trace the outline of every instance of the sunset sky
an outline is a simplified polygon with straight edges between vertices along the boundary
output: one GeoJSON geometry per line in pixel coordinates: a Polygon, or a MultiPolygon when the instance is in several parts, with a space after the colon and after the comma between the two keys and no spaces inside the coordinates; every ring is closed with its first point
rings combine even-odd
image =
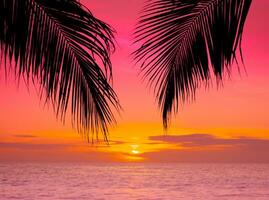
{"type": "Polygon", "coordinates": [[[2,67],[0,74],[0,161],[80,161],[103,162],[269,162],[269,57],[269,23],[268,0],[253,0],[244,31],[242,46],[246,71],[242,67],[240,73],[235,65],[231,79],[224,80],[224,88],[218,88],[214,85],[209,89],[201,88],[197,93],[197,98],[195,102],[185,105],[173,120],[172,125],[165,135],[162,126],[161,115],[154,98],[154,94],[138,74],[139,66],[135,66],[130,55],[135,49],[135,45],[132,45],[132,35],[136,22],[145,0],[81,0],[81,2],[89,8],[95,16],[108,23],[116,30],[117,49],[112,57],[114,82],[113,86],[119,97],[123,110],[120,115],[115,114],[119,123],[110,129],[110,145],[102,144],[88,144],[72,127],[68,117],[65,126],[57,120],[50,106],[44,106],[44,102],[40,101],[34,86],[27,89],[22,81],[19,87],[13,76],[5,78],[2,67]]]}

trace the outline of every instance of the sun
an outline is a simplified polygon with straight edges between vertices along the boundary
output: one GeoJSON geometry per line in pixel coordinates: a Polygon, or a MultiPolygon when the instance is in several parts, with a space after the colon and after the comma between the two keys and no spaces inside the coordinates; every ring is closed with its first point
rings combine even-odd
{"type": "Polygon", "coordinates": [[[135,149],[134,149],[130,151],[132,152],[131,153],[136,155],[140,153],[140,151],[135,149]]]}
{"type": "Polygon", "coordinates": [[[136,144],[131,144],[133,145],[130,145],[129,155],[126,155],[126,158],[130,161],[135,162],[139,162],[144,160],[144,157],[143,159],[141,149],[140,145],[136,144]]]}
{"type": "Polygon", "coordinates": [[[139,149],[139,145],[135,144],[131,145],[131,154],[136,155],[140,154],[140,151],[137,149],[139,149]]]}

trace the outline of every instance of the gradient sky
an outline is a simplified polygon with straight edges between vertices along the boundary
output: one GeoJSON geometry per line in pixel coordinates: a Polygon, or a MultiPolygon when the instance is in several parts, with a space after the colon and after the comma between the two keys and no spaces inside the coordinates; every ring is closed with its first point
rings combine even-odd
{"type": "Polygon", "coordinates": [[[180,112],[173,120],[167,136],[164,136],[160,113],[155,102],[154,95],[138,75],[138,66],[134,66],[130,54],[136,47],[131,45],[132,33],[143,4],[144,0],[81,0],[95,16],[107,22],[116,30],[117,50],[112,57],[114,69],[114,88],[117,92],[124,110],[121,115],[117,115],[118,124],[110,129],[110,145],[101,144],[89,145],[72,128],[68,120],[64,127],[55,117],[51,108],[40,103],[36,90],[32,85],[28,90],[22,82],[19,87],[12,76],[5,79],[2,69],[0,79],[0,161],[8,160],[15,161],[21,160],[36,161],[77,161],[108,162],[112,161],[131,162],[217,162],[269,162],[269,157],[267,153],[269,149],[269,66],[268,51],[269,37],[268,12],[269,0],[254,0],[248,16],[244,32],[242,48],[244,53],[246,72],[242,69],[239,74],[235,65],[232,80],[226,80],[222,89],[214,86],[208,90],[202,88],[198,91],[196,102],[184,106],[180,112]]]}

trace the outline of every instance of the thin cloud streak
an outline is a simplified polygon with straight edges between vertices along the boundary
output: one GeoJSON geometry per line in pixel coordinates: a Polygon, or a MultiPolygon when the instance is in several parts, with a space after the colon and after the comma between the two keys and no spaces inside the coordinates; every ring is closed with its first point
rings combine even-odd
{"type": "Polygon", "coordinates": [[[67,144],[60,143],[56,144],[47,144],[29,143],[11,142],[0,142],[0,149],[3,148],[9,148],[27,150],[46,150],[57,149],[61,149],[70,147],[79,146],[77,145],[69,143],[67,144]]]}
{"type": "Polygon", "coordinates": [[[24,135],[13,135],[13,137],[20,138],[37,138],[37,136],[33,135],[28,134],[30,135],[26,134],[24,135]]]}
{"type": "Polygon", "coordinates": [[[152,136],[148,138],[151,140],[156,141],[160,141],[173,144],[177,144],[184,147],[200,147],[218,145],[230,146],[231,145],[237,145],[258,146],[268,146],[269,149],[269,140],[267,139],[263,139],[251,137],[247,137],[229,138],[228,139],[224,138],[219,138],[213,135],[207,134],[191,134],[189,135],[169,135],[165,136],[161,135],[157,136],[152,136]]]}

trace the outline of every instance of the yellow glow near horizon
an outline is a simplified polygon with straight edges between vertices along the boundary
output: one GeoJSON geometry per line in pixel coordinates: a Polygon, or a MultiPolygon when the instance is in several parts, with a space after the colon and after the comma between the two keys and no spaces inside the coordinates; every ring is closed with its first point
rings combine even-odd
{"type": "Polygon", "coordinates": [[[137,144],[133,144],[131,145],[132,151],[131,149],[131,154],[137,155],[141,153],[138,149],[139,147],[139,145],[137,144]]]}
{"type": "Polygon", "coordinates": [[[131,152],[133,154],[139,154],[141,152],[138,150],[133,149],[131,152]]]}

